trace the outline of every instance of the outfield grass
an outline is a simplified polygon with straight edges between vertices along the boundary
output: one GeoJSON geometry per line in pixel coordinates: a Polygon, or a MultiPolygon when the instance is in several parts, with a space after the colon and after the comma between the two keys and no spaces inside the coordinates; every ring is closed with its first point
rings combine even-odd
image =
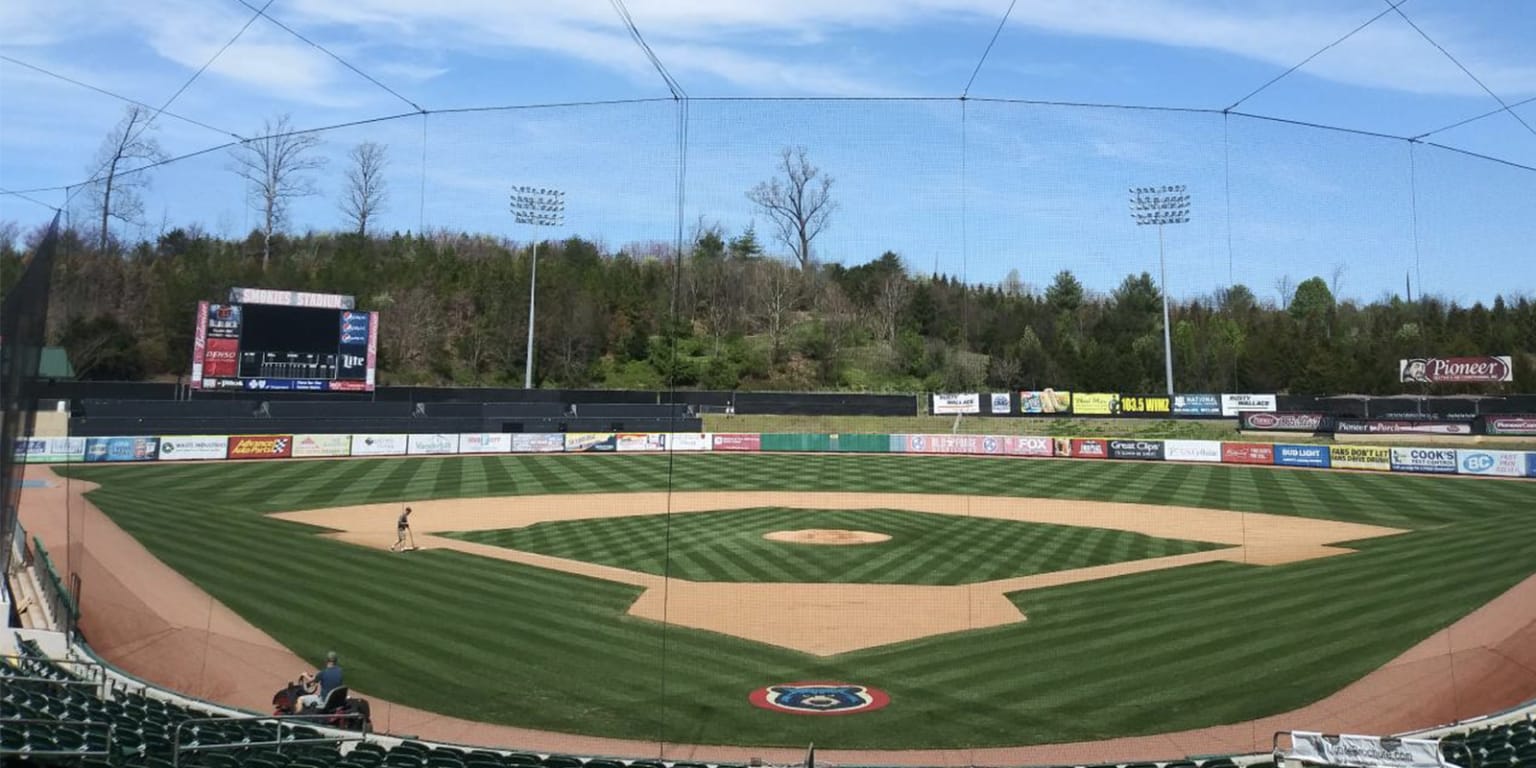
{"type": "Polygon", "coordinates": [[[981,746],[1076,741],[1234,722],[1287,710],[1333,693],[1536,571],[1536,483],[1277,470],[1246,467],[907,456],[701,455],[518,456],[69,468],[77,476],[104,484],[90,498],[151,551],[287,646],[316,662],[327,648],[341,651],[350,684],[374,695],[455,716],[563,731],[678,742],[880,748],[981,746]],[[1412,529],[1409,533],[1360,542],[1355,554],[1274,567],[1214,563],[1014,594],[1028,622],[820,658],[754,642],[627,617],[636,588],[447,550],[395,555],[314,536],[317,529],[267,518],[272,511],[413,499],[663,489],[850,490],[1008,495],[1187,505],[1330,518],[1412,529]],[[838,719],[780,715],[749,706],[747,692],[762,685],[809,679],[847,680],[886,689],[893,703],[881,711],[838,719]]]}
{"type": "Polygon", "coordinates": [[[1219,544],[1154,537],[1127,531],[943,515],[902,510],[808,510],[773,507],[668,516],[652,515],[539,523],[525,528],[446,533],[463,540],[696,581],[947,585],[971,583],[1222,548],[1219,544]],[[859,530],[890,535],[889,541],[853,546],[811,546],[765,540],[769,532],[803,529],[859,530]]]}

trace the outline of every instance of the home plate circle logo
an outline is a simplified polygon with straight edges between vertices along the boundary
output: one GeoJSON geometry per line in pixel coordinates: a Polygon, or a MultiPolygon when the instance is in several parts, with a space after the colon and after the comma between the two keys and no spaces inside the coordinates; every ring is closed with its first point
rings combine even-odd
{"type": "Polygon", "coordinates": [[[749,699],[754,706],[778,712],[809,715],[840,715],[867,712],[883,708],[889,704],[890,696],[882,690],[863,685],[838,682],[795,682],[768,686],[751,692],[749,699]]]}

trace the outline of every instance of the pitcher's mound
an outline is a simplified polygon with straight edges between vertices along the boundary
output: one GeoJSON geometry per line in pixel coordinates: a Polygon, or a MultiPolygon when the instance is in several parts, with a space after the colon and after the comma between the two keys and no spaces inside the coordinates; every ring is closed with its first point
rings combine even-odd
{"type": "Polygon", "coordinates": [[[801,530],[775,531],[764,534],[764,538],[771,541],[791,543],[825,545],[850,545],[876,543],[890,540],[891,536],[881,533],[865,531],[830,529],[805,529],[801,530]]]}

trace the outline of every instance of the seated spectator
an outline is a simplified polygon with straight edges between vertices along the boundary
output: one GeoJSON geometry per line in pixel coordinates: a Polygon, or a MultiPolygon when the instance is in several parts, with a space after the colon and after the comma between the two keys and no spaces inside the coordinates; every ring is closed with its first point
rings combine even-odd
{"type": "Polygon", "coordinates": [[[331,690],[343,685],[343,674],[337,660],[337,654],[330,650],[326,655],[325,667],[313,674],[305,673],[301,675],[300,682],[308,693],[298,698],[298,713],[302,714],[306,709],[320,709],[331,690]]]}

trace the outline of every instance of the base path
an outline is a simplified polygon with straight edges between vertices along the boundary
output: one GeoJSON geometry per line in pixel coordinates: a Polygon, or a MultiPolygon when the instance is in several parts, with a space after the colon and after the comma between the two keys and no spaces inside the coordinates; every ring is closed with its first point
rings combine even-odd
{"type": "MultiPolygon", "coordinates": [[[[818,750],[818,756],[831,763],[907,765],[1030,765],[1176,759],[1193,754],[1267,752],[1272,731],[1299,728],[1331,732],[1392,733],[1441,724],[1520,704],[1536,687],[1536,577],[1532,577],[1382,667],[1320,702],[1280,715],[1250,722],[1148,736],[1068,744],[962,750],[818,750]]],[[[27,467],[27,479],[45,479],[51,487],[23,490],[21,524],[44,540],[61,570],[82,575],[82,632],[101,655],[130,674],[184,693],[259,712],[268,711],[272,692],[309,664],[218,603],[152,555],[81,496],[91,485],[75,481],[67,485],[44,467],[27,467]]],[[[753,757],[780,763],[798,763],[804,749],[706,746],[623,740],[539,731],[452,718],[372,698],[376,727],[385,732],[412,734],[424,739],[526,751],[743,762],[753,757]]],[[[385,547],[393,541],[392,515],[379,535],[385,547]]],[[[827,495],[817,495],[819,507],[827,507],[827,495]]],[[[1151,518],[1150,508],[1141,507],[1139,516],[1151,518]]]]}
{"type": "MultiPolygon", "coordinates": [[[[823,657],[944,634],[1002,626],[1027,620],[1009,594],[1027,590],[1218,561],[1271,565],[1349,553],[1332,544],[1400,533],[1399,529],[1298,517],[1204,509],[1087,501],[937,494],[766,492],[590,493],[574,504],[570,496],[527,496],[412,502],[412,525],[420,548],[449,549],[642,587],[644,591],[628,610],[635,617],[725,634],[823,657]],[[519,528],[540,522],[642,515],[691,514],[766,506],[808,510],[843,509],[900,509],[936,514],[1131,531],[1151,536],[1224,544],[1226,548],[967,584],[944,586],[841,583],[756,583],[696,582],[433,535],[437,532],[519,528]],[[837,631],[852,624],[859,632],[837,631]]],[[[278,518],[339,531],[331,536],[366,546],[386,547],[394,543],[395,504],[276,513],[278,518]]],[[[809,539],[847,543],[848,536],[823,533],[809,539]]]]}

